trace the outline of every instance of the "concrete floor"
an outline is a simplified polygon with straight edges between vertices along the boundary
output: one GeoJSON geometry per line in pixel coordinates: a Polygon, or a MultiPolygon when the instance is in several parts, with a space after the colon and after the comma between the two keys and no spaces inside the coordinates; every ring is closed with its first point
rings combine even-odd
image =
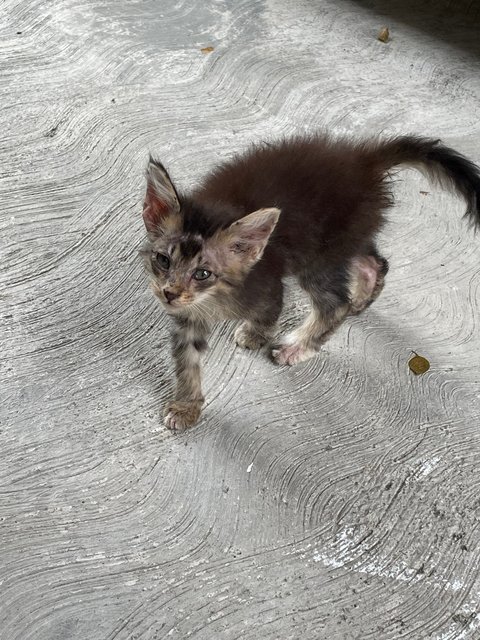
{"type": "MultiPolygon", "coordinates": [[[[0,640],[156,640],[167,638],[370,640],[412,639],[453,640],[480,639],[480,242],[462,221],[463,203],[439,190],[414,171],[401,171],[395,186],[397,204],[380,245],[392,264],[384,294],[366,314],[348,321],[316,359],[289,370],[273,367],[262,354],[245,353],[232,345],[232,325],[217,328],[206,362],[205,386],[208,402],[201,426],[176,437],[162,427],[161,407],[173,388],[167,323],[150,294],[137,251],[143,239],[141,212],[144,167],[149,150],[162,158],[181,185],[190,186],[211,164],[254,140],[322,127],[353,135],[413,132],[437,136],[480,163],[480,11],[478,3],[464,1],[230,0],[83,0],[8,0],[3,3],[0,52],[2,177],[0,184],[1,263],[0,640]],[[418,378],[406,367],[413,349],[431,360],[431,371],[418,378]],[[392,41],[383,45],[375,36],[382,26],[389,25],[392,41]]],[[[283,323],[289,325],[301,317],[305,303],[293,292],[283,323]]]]}

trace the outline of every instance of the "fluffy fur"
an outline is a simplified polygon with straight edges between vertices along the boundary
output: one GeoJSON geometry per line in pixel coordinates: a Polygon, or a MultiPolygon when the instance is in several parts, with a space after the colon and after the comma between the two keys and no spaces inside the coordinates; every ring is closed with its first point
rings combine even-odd
{"type": "Polygon", "coordinates": [[[400,164],[409,164],[426,171],[430,177],[461,195],[467,203],[466,215],[472,224],[480,226],[480,169],[469,160],[435,140],[410,136],[356,144],[319,135],[254,146],[248,152],[214,169],[191,194],[179,194],[162,164],[150,158],[147,170],[147,186],[143,216],[149,239],[143,254],[154,292],[173,319],[173,356],[176,364],[177,386],[175,397],[166,409],[166,426],[179,431],[196,423],[204,400],[201,388],[200,356],[207,346],[207,338],[212,322],[222,318],[242,320],[235,337],[240,346],[255,350],[272,339],[283,302],[283,278],[288,275],[296,276],[301,287],[309,294],[312,305],[310,314],[298,328],[271,346],[273,360],[289,366],[313,356],[347,315],[361,313],[381,292],[389,264],[376,250],[375,239],[384,222],[386,210],[393,204],[387,171],[400,164]]]}

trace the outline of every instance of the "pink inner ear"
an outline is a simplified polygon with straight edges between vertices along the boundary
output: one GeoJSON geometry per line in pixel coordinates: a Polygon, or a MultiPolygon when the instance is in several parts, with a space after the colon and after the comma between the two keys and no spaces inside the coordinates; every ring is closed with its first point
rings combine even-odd
{"type": "Polygon", "coordinates": [[[143,211],[143,218],[146,229],[150,232],[154,232],[157,228],[161,218],[156,215],[151,206],[149,206],[145,201],[143,211]]]}
{"type": "Polygon", "coordinates": [[[273,225],[269,224],[264,224],[264,225],[252,228],[246,229],[239,234],[242,239],[247,241],[254,242],[261,242],[268,238],[272,231],[273,225]]]}
{"type": "Polygon", "coordinates": [[[267,223],[257,227],[251,227],[239,229],[229,248],[234,253],[243,253],[248,254],[255,258],[261,254],[271,234],[273,225],[267,223]]]}
{"type": "Polygon", "coordinates": [[[166,203],[159,199],[154,189],[149,184],[143,206],[143,220],[148,231],[152,232],[156,230],[163,219],[169,214],[169,209],[166,203]]]}
{"type": "Polygon", "coordinates": [[[245,247],[249,245],[257,245],[255,244],[265,245],[273,229],[274,225],[267,222],[258,226],[240,226],[236,232],[233,245],[237,250],[245,250],[245,247]]]}
{"type": "Polygon", "coordinates": [[[163,200],[159,198],[158,194],[152,185],[147,185],[147,189],[144,206],[150,206],[154,211],[158,211],[160,215],[164,215],[168,211],[168,207],[167,203],[163,200]]]}

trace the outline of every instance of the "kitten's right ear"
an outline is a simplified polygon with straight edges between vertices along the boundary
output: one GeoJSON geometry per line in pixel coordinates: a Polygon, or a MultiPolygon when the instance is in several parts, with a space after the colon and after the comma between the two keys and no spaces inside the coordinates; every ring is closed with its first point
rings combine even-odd
{"type": "Polygon", "coordinates": [[[180,205],[178,196],[174,186],[166,170],[160,162],[154,160],[150,157],[146,173],[147,183],[147,187],[145,199],[143,207],[143,218],[147,231],[153,233],[157,232],[166,218],[170,216],[179,214],[180,210],[180,205]]]}

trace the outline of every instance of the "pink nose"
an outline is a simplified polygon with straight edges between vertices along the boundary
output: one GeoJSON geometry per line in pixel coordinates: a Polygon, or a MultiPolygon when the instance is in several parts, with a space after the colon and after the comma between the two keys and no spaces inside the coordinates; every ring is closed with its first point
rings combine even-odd
{"type": "Polygon", "coordinates": [[[168,289],[164,289],[163,292],[168,303],[170,303],[175,299],[179,297],[179,294],[172,291],[168,289]]]}

